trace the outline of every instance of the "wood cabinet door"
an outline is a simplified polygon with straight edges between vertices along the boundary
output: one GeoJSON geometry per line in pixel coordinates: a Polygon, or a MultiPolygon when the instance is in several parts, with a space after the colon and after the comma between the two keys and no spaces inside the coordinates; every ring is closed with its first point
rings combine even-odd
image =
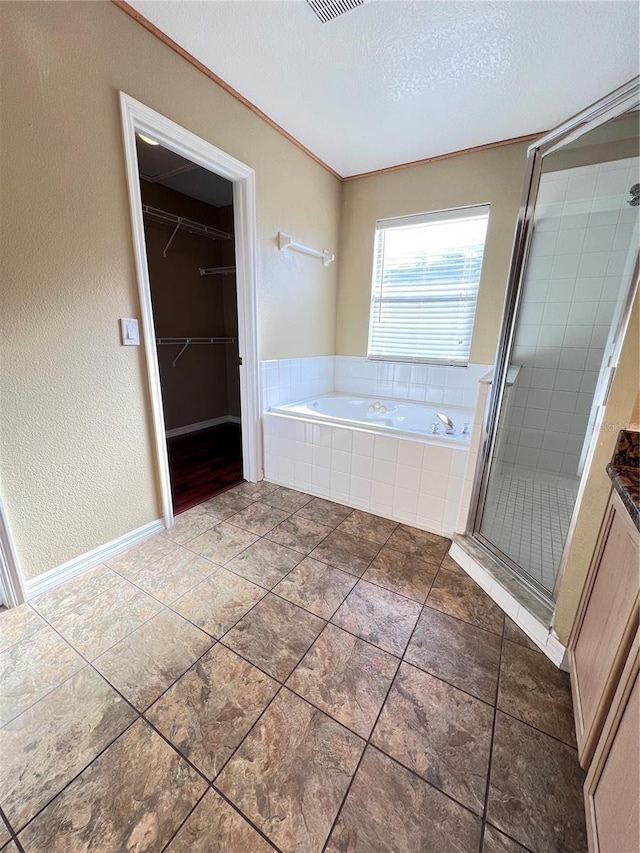
{"type": "Polygon", "coordinates": [[[589,846],[590,853],[633,853],[640,850],[640,692],[639,659],[640,636],[636,635],[630,656],[624,669],[591,764],[585,783],[585,800],[589,846]]]}
{"type": "Polygon", "coordinates": [[[587,580],[574,630],[570,642],[569,655],[579,756],[582,767],[587,768],[592,756],[638,624],[638,602],[640,585],[638,533],[618,495],[614,493],[608,508],[587,580]]]}

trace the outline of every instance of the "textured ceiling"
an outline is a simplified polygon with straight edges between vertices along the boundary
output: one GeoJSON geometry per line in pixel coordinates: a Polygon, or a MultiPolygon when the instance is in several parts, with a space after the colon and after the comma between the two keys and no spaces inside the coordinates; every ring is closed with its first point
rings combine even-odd
{"type": "Polygon", "coordinates": [[[499,2],[435,0],[373,0],[323,25],[304,0],[170,0],[131,0],[129,4],[259,108],[343,177],[548,129],[638,74],[639,8],[636,2],[505,0],[499,2]]]}

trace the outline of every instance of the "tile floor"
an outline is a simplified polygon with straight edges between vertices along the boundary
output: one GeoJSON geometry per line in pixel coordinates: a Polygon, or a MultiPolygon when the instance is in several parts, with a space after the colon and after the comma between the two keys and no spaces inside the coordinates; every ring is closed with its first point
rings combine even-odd
{"type": "Polygon", "coordinates": [[[448,540],[264,482],[241,485],[178,517],[176,526],[22,607],[0,614],[0,848],[3,853],[149,852],[186,853],[320,853],[394,853],[523,853],[577,853],[586,849],[581,772],[577,762],[568,681],[447,555],[448,540]]]}

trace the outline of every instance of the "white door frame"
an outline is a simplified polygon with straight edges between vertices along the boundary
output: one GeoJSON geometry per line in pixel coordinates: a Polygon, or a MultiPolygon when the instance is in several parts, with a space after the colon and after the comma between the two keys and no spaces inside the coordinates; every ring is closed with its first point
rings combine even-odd
{"type": "Polygon", "coordinates": [[[14,607],[26,602],[27,598],[24,584],[18,563],[14,545],[7,517],[1,497],[0,498],[0,584],[3,603],[8,607],[14,607]]]}
{"type": "Polygon", "coordinates": [[[255,184],[254,170],[162,115],[120,91],[121,115],[137,276],[141,310],[142,330],[151,400],[156,454],[161,486],[164,522],[168,528],[173,525],[173,511],[163,409],[147,260],[135,136],[137,132],[147,134],[172,151],[233,183],[233,193],[238,311],[238,338],[240,359],[240,386],[242,430],[243,476],[254,483],[263,477],[262,450],[260,436],[260,380],[258,359],[255,249],[256,239],[255,184]]]}

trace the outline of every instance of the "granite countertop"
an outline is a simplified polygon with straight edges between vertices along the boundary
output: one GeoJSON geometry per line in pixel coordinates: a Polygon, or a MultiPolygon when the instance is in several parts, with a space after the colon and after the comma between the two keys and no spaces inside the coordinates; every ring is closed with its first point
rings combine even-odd
{"type": "Polygon", "coordinates": [[[612,460],[607,466],[607,471],[612,481],[614,488],[621,498],[631,517],[636,527],[640,532],[640,432],[629,430],[621,430],[619,434],[612,460]]]}

